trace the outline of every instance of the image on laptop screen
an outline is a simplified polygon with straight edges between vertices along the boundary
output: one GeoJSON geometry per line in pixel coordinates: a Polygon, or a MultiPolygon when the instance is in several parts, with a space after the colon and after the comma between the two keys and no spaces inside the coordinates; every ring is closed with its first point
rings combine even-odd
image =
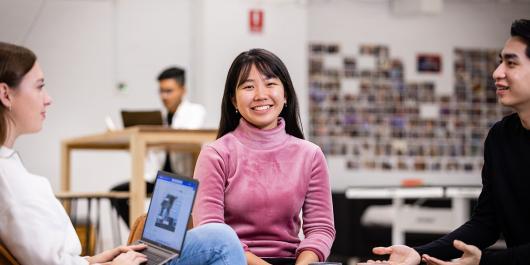
{"type": "Polygon", "coordinates": [[[179,253],[182,247],[187,227],[187,223],[191,213],[196,192],[199,184],[194,180],[183,178],[177,178],[166,175],[161,170],[158,174],[144,229],[142,239],[156,245],[166,247],[179,253]]]}

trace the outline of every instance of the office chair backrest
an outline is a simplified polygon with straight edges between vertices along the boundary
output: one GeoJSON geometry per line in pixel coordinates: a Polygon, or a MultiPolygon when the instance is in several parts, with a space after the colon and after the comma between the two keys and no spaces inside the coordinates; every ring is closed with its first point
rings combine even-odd
{"type": "Polygon", "coordinates": [[[127,243],[127,245],[129,245],[134,242],[141,239],[142,234],[146,219],[147,215],[143,214],[137,218],[131,227],[130,232],[127,243]]]}

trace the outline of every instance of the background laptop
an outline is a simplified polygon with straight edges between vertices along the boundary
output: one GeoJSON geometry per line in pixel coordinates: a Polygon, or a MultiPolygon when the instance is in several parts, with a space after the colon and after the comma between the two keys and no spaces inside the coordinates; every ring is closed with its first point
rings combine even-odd
{"type": "Polygon", "coordinates": [[[130,111],[122,110],[121,113],[124,128],[125,127],[129,127],[139,125],[163,125],[162,113],[158,110],[152,111],[130,111]]]}
{"type": "Polygon", "coordinates": [[[147,248],[141,252],[147,256],[148,262],[145,264],[152,265],[157,265],[164,264],[173,258],[178,257],[181,251],[187,230],[187,226],[190,216],[198,187],[198,182],[199,181],[158,170],[154,189],[141,239],[133,244],[137,244],[142,243],[147,245],[147,248]]]}

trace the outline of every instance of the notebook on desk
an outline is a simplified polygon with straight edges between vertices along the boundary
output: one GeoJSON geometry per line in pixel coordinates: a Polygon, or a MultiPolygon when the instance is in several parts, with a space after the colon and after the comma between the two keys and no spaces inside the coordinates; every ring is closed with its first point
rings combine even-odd
{"type": "Polygon", "coordinates": [[[133,244],[144,243],[148,247],[141,252],[146,255],[148,260],[146,264],[151,265],[158,265],[163,264],[179,256],[181,252],[187,230],[187,226],[191,213],[198,186],[198,181],[193,179],[178,176],[174,174],[161,171],[159,171],[157,175],[151,201],[141,239],[133,244]]]}
{"type": "Polygon", "coordinates": [[[125,127],[129,127],[139,125],[163,125],[162,113],[158,110],[150,111],[130,111],[122,110],[121,113],[124,128],[125,127]]]}

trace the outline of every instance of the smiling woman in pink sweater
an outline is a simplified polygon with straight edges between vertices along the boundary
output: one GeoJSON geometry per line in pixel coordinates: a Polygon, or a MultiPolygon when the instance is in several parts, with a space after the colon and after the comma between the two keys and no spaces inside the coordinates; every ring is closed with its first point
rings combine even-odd
{"type": "Polygon", "coordinates": [[[328,257],[335,235],[329,176],[325,158],[320,148],[311,142],[304,140],[299,116],[298,103],[289,73],[281,60],[271,52],[261,49],[253,49],[239,55],[232,64],[228,73],[222,103],[222,112],[217,141],[204,147],[199,156],[194,175],[201,182],[194,214],[195,225],[210,223],[226,223],[235,230],[244,248],[248,264],[307,264],[317,261],[323,261],[328,257]],[[300,210],[302,214],[304,239],[300,240],[298,236],[301,227],[300,210]]]}

